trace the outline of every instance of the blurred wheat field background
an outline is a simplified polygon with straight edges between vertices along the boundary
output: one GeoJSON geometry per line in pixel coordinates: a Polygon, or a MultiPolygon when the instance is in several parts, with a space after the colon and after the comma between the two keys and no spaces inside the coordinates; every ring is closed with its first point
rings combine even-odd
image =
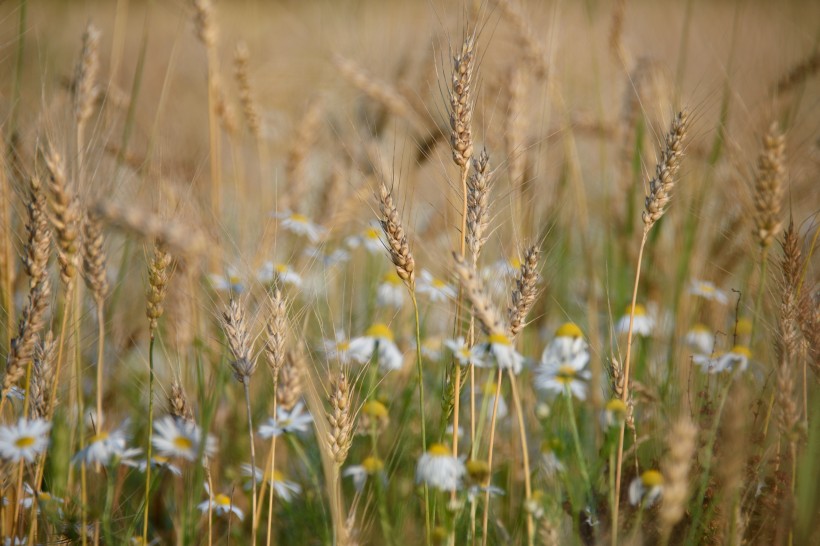
{"type": "Polygon", "coordinates": [[[5,544],[814,544],[820,542],[820,397],[820,305],[817,248],[820,165],[820,5],[810,2],[709,2],[464,0],[460,2],[210,2],[67,2],[18,0],[0,4],[2,162],[0,166],[0,323],[5,363],[0,410],[0,532],[5,544]]]}

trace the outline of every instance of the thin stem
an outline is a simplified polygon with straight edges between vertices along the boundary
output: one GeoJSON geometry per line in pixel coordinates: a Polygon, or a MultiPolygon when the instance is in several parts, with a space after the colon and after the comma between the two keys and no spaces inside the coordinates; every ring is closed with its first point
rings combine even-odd
{"type": "MultiPolygon", "coordinates": [[[[243,384],[247,411],[250,446],[250,454],[252,474],[256,473],[255,458],[254,435],[253,430],[251,404],[250,405],[249,377],[244,377],[243,384]]],[[[257,518],[257,488],[255,476],[251,481],[252,485],[252,532],[251,543],[256,545],[257,518]]],[[[264,471],[263,476],[264,479],[264,471]]]]}
{"type": "Polygon", "coordinates": [[[570,387],[568,384],[565,388],[565,394],[570,421],[571,430],[581,473],[585,488],[585,496],[591,491],[590,478],[586,466],[586,464],[576,420],[570,387]]]}
{"type": "Polygon", "coordinates": [[[768,269],[768,262],[767,258],[768,252],[768,247],[762,250],[761,259],[761,272],[758,290],[755,302],[754,315],[752,319],[752,327],[749,340],[749,348],[752,348],[753,343],[759,316],[761,311],[763,296],[765,289],[766,280],[768,269]]]}
{"type": "MultiPolygon", "coordinates": [[[[509,374],[511,385],[511,390],[518,421],[521,446],[524,469],[525,499],[529,500],[532,494],[529,457],[527,439],[522,405],[517,386],[517,380],[512,370],[513,369],[509,369],[509,374]]],[[[533,546],[534,542],[534,525],[532,513],[527,510],[527,529],[528,545],[533,546]]]]}
{"type": "MultiPolygon", "coordinates": [[[[495,428],[501,388],[502,374],[502,369],[498,367],[495,395],[491,420],[488,454],[488,467],[491,481],[492,471],[493,448],[495,437],[495,428]]],[[[482,539],[482,546],[486,546],[487,542],[488,521],[489,513],[489,504],[490,496],[489,487],[485,492],[485,498],[482,527],[483,534],[482,539]]]]}
{"type": "Polygon", "coordinates": [[[103,380],[104,358],[104,335],[105,330],[104,323],[104,308],[102,299],[97,298],[96,304],[97,308],[97,316],[99,333],[98,334],[97,372],[97,407],[96,416],[98,425],[98,429],[102,430],[103,422],[103,411],[102,407],[103,395],[103,380]]]}
{"type": "MultiPolygon", "coordinates": [[[[269,493],[269,501],[268,514],[267,529],[266,546],[270,546],[271,542],[271,532],[273,512],[274,489],[271,485],[269,493]]],[[[271,481],[273,479],[275,468],[276,435],[273,435],[271,440],[270,461],[270,469],[271,481]]],[[[274,395],[273,410],[274,418],[276,418],[277,404],[275,396],[274,395]]],[[[275,382],[273,386],[277,386],[275,382]]]]}
{"type": "Polygon", "coordinates": [[[143,521],[143,533],[142,538],[147,544],[149,512],[150,490],[151,468],[152,446],[153,420],[153,395],[154,373],[154,352],[155,336],[153,330],[150,335],[149,348],[149,391],[148,414],[148,437],[146,453],[146,470],[145,493],[143,521]]]}
{"type": "MultiPolygon", "coordinates": [[[[638,257],[630,311],[629,330],[628,328],[626,355],[624,365],[624,370],[622,396],[622,401],[627,404],[629,389],[630,360],[633,335],[635,308],[641,272],[641,267],[644,250],[646,244],[649,228],[645,228],[642,237],[638,257]]],[[[618,529],[617,523],[618,519],[619,506],[621,486],[621,478],[623,459],[623,451],[625,428],[625,420],[620,426],[617,455],[615,493],[615,502],[613,512],[613,521],[617,524],[613,525],[612,534],[612,542],[613,546],[617,545],[618,529]]]]}
{"type": "MultiPolygon", "coordinates": [[[[420,323],[418,307],[415,291],[408,286],[414,309],[415,328],[416,340],[416,353],[419,393],[420,420],[422,443],[422,452],[426,453],[426,433],[424,395],[424,384],[421,349],[420,327],[420,323]]],[[[426,538],[428,545],[432,543],[429,501],[429,488],[425,483],[424,488],[425,522],[426,538]]]]}

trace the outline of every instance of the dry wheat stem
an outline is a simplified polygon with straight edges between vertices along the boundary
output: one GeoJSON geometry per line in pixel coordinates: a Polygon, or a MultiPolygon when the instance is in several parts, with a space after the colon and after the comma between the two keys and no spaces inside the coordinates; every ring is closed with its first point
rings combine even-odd
{"type": "MultiPolygon", "coordinates": [[[[499,367],[497,371],[496,388],[495,388],[493,408],[491,417],[489,442],[488,447],[488,457],[487,462],[491,482],[492,479],[492,470],[493,454],[498,406],[500,397],[503,370],[499,367]]],[[[482,546],[486,546],[487,542],[490,496],[489,487],[485,492],[482,526],[482,546]]]]}

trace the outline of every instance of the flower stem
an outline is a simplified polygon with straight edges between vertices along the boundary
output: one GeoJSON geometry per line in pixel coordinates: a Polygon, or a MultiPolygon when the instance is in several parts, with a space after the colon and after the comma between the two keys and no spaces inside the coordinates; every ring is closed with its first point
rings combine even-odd
{"type": "Polygon", "coordinates": [[[149,344],[149,391],[148,414],[148,437],[146,453],[146,470],[145,493],[143,521],[143,532],[142,537],[146,544],[148,540],[149,503],[150,497],[151,471],[152,445],[153,421],[153,394],[154,372],[154,360],[153,355],[154,351],[155,337],[154,332],[151,332],[149,344]]]}
{"type": "MultiPolygon", "coordinates": [[[[414,309],[416,345],[416,353],[419,393],[420,421],[422,445],[422,452],[426,453],[426,435],[423,368],[422,363],[419,313],[415,291],[408,286],[414,309]]],[[[425,527],[427,545],[432,543],[429,501],[429,489],[426,483],[424,485],[425,527]]]]}

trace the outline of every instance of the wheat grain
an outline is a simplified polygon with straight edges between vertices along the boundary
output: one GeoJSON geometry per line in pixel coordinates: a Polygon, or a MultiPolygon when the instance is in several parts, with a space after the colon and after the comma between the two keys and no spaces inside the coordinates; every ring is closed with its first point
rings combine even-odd
{"type": "Polygon", "coordinates": [[[251,354],[251,348],[249,328],[246,322],[243,306],[238,299],[231,299],[227,310],[222,313],[222,325],[228,341],[228,345],[232,356],[230,364],[234,372],[235,379],[240,383],[247,384],[258,366],[256,360],[251,354]]]}
{"type": "Polygon", "coordinates": [[[540,251],[537,245],[533,245],[525,250],[524,257],[515,281],[515,286],[511,298],[511,304],[508,308],[509,333],[511,338],[515,338],[524,326],[526,318],[532,308],[537,294],[538,269],[538,260],[540,251]]]}
{"type": "Polygon", "coordinates": [[[378,197],[380,212],[380,224],[386,237],[391,259],[400,278],[413,290],[415,285],[415,262],[407,241],[407,237],[391,194],[383,182],[380,182],[378,197]]]}
{"type": "Polygon", "coordinates": [[[675,184],[675,177],[680,166],[680,160],[683,153],[683,141],[686,135],[688,120],[688,114],[684,109],[674,119],[670,130],[666,137],[665,147],[657,164],[655,177],[649,183],[649,192],[645,201],[645,211],[641,214],[647,231],[662,217],[671,198],[671,192],[675,184]]]}
{"type": "Polygon", "coordinates": [[[345,461],[352,442],[352,435],[354,423],[351,411],[351,391],[346,373],[340,373],[332,385],[330,396],[330,402],[331,410],[327,415],[329,427],[327,443],[330,451],[336,464],[341,466],[345,461]]]}
{"type": "Polygon", "coordinates": [[[780,217],[784,187],[785,165],[785,137],[779,130],[776,123],[772,123],[763,139],[763,146],[758,158],[757,173],[754,191],[755,219],[755,229],[753,234],[758,244],[762,249],[766,249],[771,245],[782,229],[782,221],[780,217]]]}

